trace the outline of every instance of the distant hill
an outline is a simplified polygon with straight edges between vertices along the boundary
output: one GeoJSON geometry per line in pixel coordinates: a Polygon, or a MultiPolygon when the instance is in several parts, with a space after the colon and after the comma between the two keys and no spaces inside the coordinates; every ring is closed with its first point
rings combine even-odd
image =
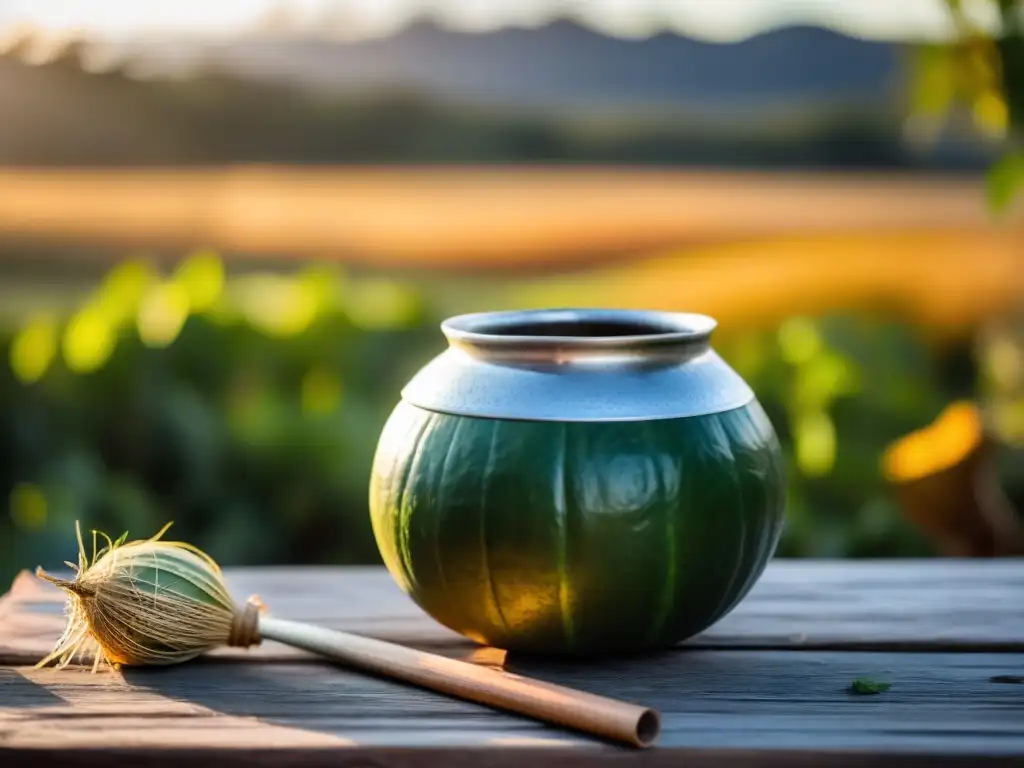
{"type": "Polygon", "coordinates": [[[128,54],[118,67],[98,73],[85,71],[82,46],[71,46],[43,65],[28,65],[21,47],[0,58],[0,94],[4,107],[0,128],[0,165],[193,165],[231,163],[571,163],[778,168],[855,168],[978,169],[989,161],[993,149],[973,135],[955,135],[923,152],[903,142],[905,96],[899,91],[900,51],[891,45],[854,39],[822,29],[794,28],[765,33],[740,43],[716,44],[665,34],[642,40],[612,38],[565,21],[535,30],[511,29],[481,34],[459,33],[420,23],[390,38],[349,43],[259,38],[205,47],[189,41],[170,41],[128,54]],[[149,80],[133,76],[140,64],[156,74],[149,80]]]}
{"type": "MultiPolygon", "coordinates": [[[[654,108],[727,109],[733,107],[774,107],[809,103],[882,102],[889,96],[900,75],[899,49],[892,44],[856,39],[822,28],[794,27],[770,31],[737,43],[712,43],[665,32],[643,40],[611,37],[565,19],[537,29],[509,28],[480,34],[452,31],[424,21],[412,25],[390,37],[344,43],[319,40],[253,39],[207,47],[194,53],[210,66],[243,76],[332,90],[407,88],[439,98],[485,106],[581,109],[654,108]]],[[[151,50],[140,55],[181,61],[181,47],[151,50]]]]}

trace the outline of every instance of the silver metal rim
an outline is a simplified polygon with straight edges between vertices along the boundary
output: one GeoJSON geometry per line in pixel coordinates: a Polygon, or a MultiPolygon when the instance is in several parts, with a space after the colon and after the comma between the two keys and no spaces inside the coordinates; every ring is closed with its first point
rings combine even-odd
{"type": "Polygon", "coordinates": [[[441,323],[441,330],[452,345],[497,352],[523,350],[539,351],[544,349],[620,351],[707,343],[718,324],[713,318],[703,314],[660,311],[586,308],[554,308],[471,313],[451,317],[441,323]],[[596,323],[626,328],[649,329],[649,333],[625,333],[610,335],[564,335],[515,333],[516,329],[531,326],[596,323]]]}
{"type": "Polygon", "coordinates": [[[545,309],[478,313],[450,317],[441,324],[450,347],[420,370],[401,392],[408,404],[436,412],[483,418],[542,421],[634,421],[687,418],[741,408],[755,399],[750,387],[711,347],[709,339],[717,321],[701,314],[605,309],[545,309]]]}

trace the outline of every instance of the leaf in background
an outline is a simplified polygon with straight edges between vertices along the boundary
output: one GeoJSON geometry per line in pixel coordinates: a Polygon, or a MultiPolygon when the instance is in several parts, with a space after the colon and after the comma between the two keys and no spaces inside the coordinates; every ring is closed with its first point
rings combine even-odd
{"type": "Polygon", "coordinates": [[[1001,212],[1010,204],[1015,196],[1024,186],[1024,152],[1015,152],[1004,157],[991,168],[987,175],[987,197],[989,206],[996,212],[1001,212]]]}
{"type": "Polygon", "coordinates": [[[1019,0],[999,0],[1000,12],[1004,33],[993,42],[999,53],[1003,89],[1008,109],[1008,117],[1013,128],[1019,131],[1024,121],[1024,4],[1019,0]]]}
{"type": "Polygon", "coordinates": [[[866,678],[858,678],[851,683],[850,692],[860,695],[869,695],[878,694],[887,691],[891,686],[890,682],[876,681],[866,678]]]}

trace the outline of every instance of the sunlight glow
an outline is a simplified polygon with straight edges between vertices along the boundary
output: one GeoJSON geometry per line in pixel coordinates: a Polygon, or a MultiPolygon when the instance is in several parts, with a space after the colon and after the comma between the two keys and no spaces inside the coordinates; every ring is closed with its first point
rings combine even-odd
{"type": "Polygon", "coordinates": [[[225,275],[224,265],[218,253],[212,250],[199,250],[188,256],[175,271],[174,281],[185,293],[192,311],[199,313],[207,311],[215,305],[220,298],[224,289],[225,275]]]}
{"type": "Polygon", "coordinates": [[[135,314],[144,294],[158,279],[156,272],[148,262],[143,259],[129,259],[117,265],[107,274],[93,299],[99,311],[106,315],[112,325],[119,325],[130,320],[135,314]]]}
{"type": "Polygon", "coordinates": [[[778,342],[783,359],[793,365],[799,365],[807,362],[819,354],[824,343],[813,320],[799,316],[786,319],[781,325],[778,331],[778,342]]]}
{"type": "Polygon", "coordinates": [[[415,321],[419,311],[418,296],[406,286],[396,281],[383,278],[364,279],[358,286],[358,289],[349,294],[345,307],[346,313],[355,326],[365,330],[389,330],[410,327],[415,321]]]}
{"type": "Polygon", "coordinates": [[[58,331],[56,321],[52,317],[43,315],[31,319],[19,331],[11,344],[10,355],[11,367],[17,378],[25,384],[31,384],[41,379],[48,369],[56,354],[58,331]]]}
{"type": "Polygon", "coordinates": [[[75,373],[84,374],[98,370],[107,362],[116,347],[116,329],[109,316],[98,307],[93,305],[88,305],[72,317],[65,332],[63,343],[63,355],[68,368],[75,373]]]}
{"type": "Polygon", "coordinates": [[[818,477],[828,474],[835,464],[836,452],[836,435],[834,423],[828,414],[819,410],[812,410],[799,415],[794,426],[794,436],[797,466],[808,477],[818,477]]]}
{"type": "Polygon", "coordinates": [[[284,338],[297,335],[307,329],[314,319],[320,307],[320,297],[317,291],[317,286],[306,280],[295,280],[269,273],[259,273],[239,278],[233,286],[235,299],[248,322],[254,327],[273,337],[284,338]]]}
{"type": "Polygon", "coordinates": [[[169,346],[178,336],[188,317],[190,309],[189,295],[181,285],[175,282],[155,285],[148,290],[140,304],[137,320],[137,325],[140,338],[147,346],[158,348],[169,346]]]}
{"type": "MultiPolygon", "coordinates": [[[[945,39],[954,31],[942,0],[729,0],[721,3],[702,0],[588,0],[574,3],[563,0],[320,0],[180,0],[174,3],[153,4],[116,0],[7,0],[0,9],[0,28],[23,23],[47,30],[81,31],[107,39],[124,40],[141,35],[181,35],[205,37],[235,36],[249,32],[300,31],[321,35],[350,37],[388,34],[416,18],[430,17],[455,28],[492,29],[509,25],[538,26],[559,15],[570,16],[615,36],[643,36],[669,29],[708,39],[735,40],[785,24],[818,24],[855,35],[886,39],[918,38],[945,39]]],[[[991,4],[966,4],[983,27],[994,23],[991,4]]]]}

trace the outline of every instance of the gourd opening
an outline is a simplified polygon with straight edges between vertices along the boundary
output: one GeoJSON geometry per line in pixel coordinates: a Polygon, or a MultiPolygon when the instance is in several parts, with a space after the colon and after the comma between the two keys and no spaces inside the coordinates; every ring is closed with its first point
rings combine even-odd
{"type": "Polygon", "coordinates": [[[716,321],[702,314],[612,309],[543,309],[539,310],[485,312],[457,316],[444,321],[442,330],[451,345],[478,356],[493,358],[524,358],[562,362],[587,359],[686,357],[706,350],[716,321]]]}
{"type": "Polygon", "coordinates": [[[608,337],[641,336],[664,332],[663,329],[625,320],[621,322],[604,321],[558,322],[525,322],[520,325],[499,326],[491,332],[497,335],[509,336],[513,335],[549,337],[558,336],[593,338],[608,337]]]}

